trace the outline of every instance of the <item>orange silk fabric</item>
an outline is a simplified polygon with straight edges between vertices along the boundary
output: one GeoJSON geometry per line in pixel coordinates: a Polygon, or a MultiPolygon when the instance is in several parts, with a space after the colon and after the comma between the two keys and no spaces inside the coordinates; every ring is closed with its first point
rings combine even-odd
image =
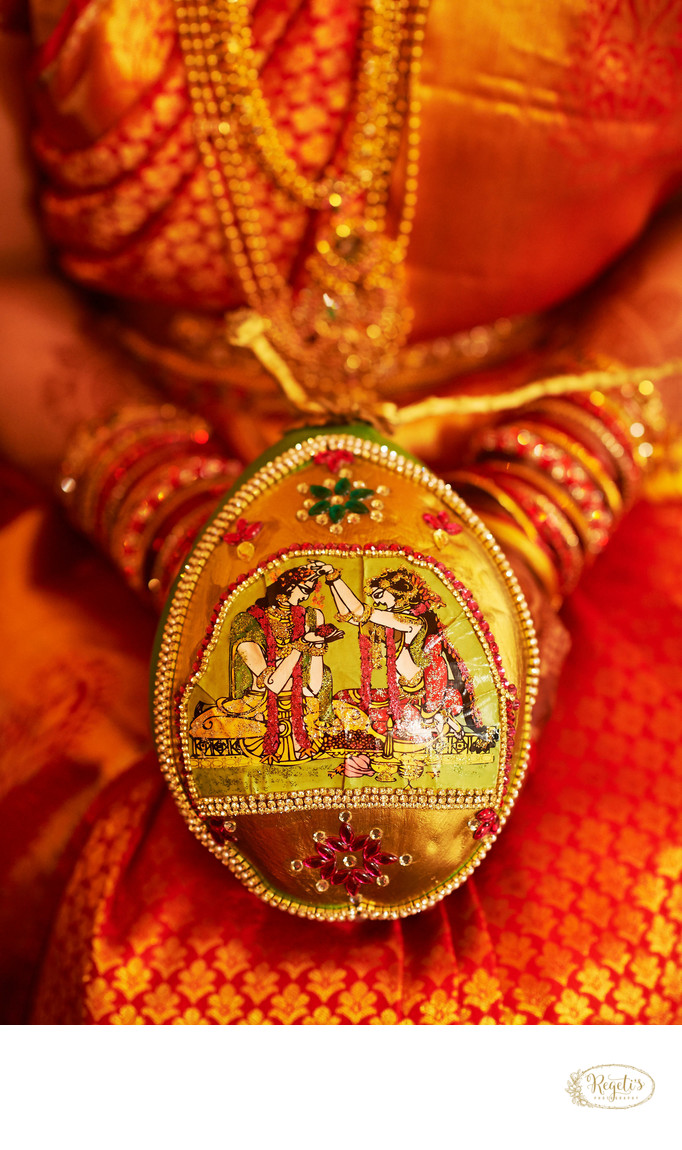
{"type": "MultiPolygon", "coordinates": [[[[678,669],[682,637],[682,598],[678,574],[682,560],[678,504],[642,505],[630,515],[565,610],[574,644],[563,674],[557,707],[539,747],[533,772],[503,834],[474,878],[430,912],[394,923],[319,925],[293,918],[257,901],[195,841],[181,821],[151,755],[120,776],[80,833],[81,852],[45,959],[32,1020],[39,1023],[148,1024],[470,1024],[682,1024],[682,688],[678,669]]],[[[33,745],[33,761],[1,807],[7,857],[20,840],[23,864],[4,867],[3,884],[19,910],[29,894],[30,922],[42,900],[43,919],[55,898],[42,875],[47,850],[98,771],[116,771],[111,731],[133,755],[145,705],[142,687],[150,641],[128,608],[140,636],[106,652],[97,638],[105,630],[110,579],[101,564],[72,542],[31,587],[11,600],[27,634],[21,647],[30,651],[37,624],[42,626],[43,663],[32,671],[20,660],[6,721],[15,735],[6,755],[33,745]],[[128,690],[126,709],[111,715],[111,701],[128,690]],[[62,618],[45,622],[58,601],[62,618]],[[128,697],[136,682],[140,688],[136,707],[128,697]]],[[[28,509],[14,522],[13,532],[31,540],[38,511],[28,509]]],[[[26,968],[18,965],[17,986],[26,980],[26,968]]]]}
{"type": "MultiPolygon", "coordinates": [[[[415,336],[449,333],[503,316],[545,309],[586,284],[638,234],[651,211],[678,184],[682,170],[682,5],[679,0],[657,0],[635,5],[618,0],[562,0],[514,5],[501,0],[432,0],[419,96],[423,105],[419,207],[408,260],[409,295],[416,312],[415,336]]],[[[48,180],[43,202],[47,228],[69,273],[86,284],[116,295],[211,310],[234,306],[240,298],[198,156],[182,66],[175,41],[172,0],[76,0],[43,47],[37,74],[39,121],[35,145],[48,180]]],[[[332,155],[352,89],[352,63],[359,8],[358,0],[259,0],[254,11],[255,38],[263,57],[262,83],[283,141],[308,175],[318,172],[332,155]]],[[[307,214],[280,195],[254,169],[252,179],[268,242],[280,267],[288,271],[296,259],[307,222],[307,214]]],[[[401,170],[397,170],[392,201],[394,215],[401,198],[401,170]]]]}

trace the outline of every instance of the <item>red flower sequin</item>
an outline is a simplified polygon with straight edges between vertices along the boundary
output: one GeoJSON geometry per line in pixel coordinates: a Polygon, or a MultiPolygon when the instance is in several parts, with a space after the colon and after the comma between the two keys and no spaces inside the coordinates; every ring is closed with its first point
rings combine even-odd
{"type": "Polygon", "coordinates": [[[313,457],[314,462],[327,467],[331,472],[335,474],[344,466],[353,462],[354,458],[352,453],[342,448],[337,450],[328,450],[320,452],[313,457]]]}
{"type": "Polygon", "coordinates": [[[333,885],[343,885],[350,896],[355,895],[360,886],[375,882],[382,876],[381,867],[399,862],[397,856],[383,851],[380,839],[354,833],[349,823],[342,823],[338,837],[331,836],[316,844],[317,854],[303,859],[304,866],[310,869],[319,869],[321,878],[333,885]]]}
{"type": "Polygon", "coordinates": [[[236,521],[234,526],[235,530],[230,533],[226,533],[223,537],[224,542],[231,545],[246,542],[250,542],[257,537],[263,526],[262,522],[249,523],[246,519],[241,518],[236,521]]]}
{"type": "Polygon", "coordinates": [[[450,519],[445,511],[442,511],[437,514],[427,512],[423,514],[423,521],[435,531],[441,530],[452,536],[461,533],[462,529],[455,521],[450,519]]]}
{"type": "Polygon", "coordinates": [[[497,834],[499,830],[499,819],[496,811],[492,808],[484,808],[476,813],[476,817],[478,821],[477,829],[473,833],[474,839],[480,839],[485,836],[491,834],[497,834]]]}

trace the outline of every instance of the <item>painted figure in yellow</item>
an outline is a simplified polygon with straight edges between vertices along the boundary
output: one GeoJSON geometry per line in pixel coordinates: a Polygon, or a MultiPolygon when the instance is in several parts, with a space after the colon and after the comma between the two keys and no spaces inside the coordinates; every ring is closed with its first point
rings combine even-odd
{"type": "Polygon", "coordinates": [[[281,573],[255,603],[234,618],[229,637],[229,696],[217,699],[216,705],[198,714],[190,728],[194,739],[218,739],[236,740],[241,751],[280,761],[296,761],[315,752],[315,730],[331,716],[332,676],[324,662],[327,640],[319,628],[324,626],[324,614],[312,605],[303,606],[315,589],[321,573],[311,566],[300,566],[281,573]]]}

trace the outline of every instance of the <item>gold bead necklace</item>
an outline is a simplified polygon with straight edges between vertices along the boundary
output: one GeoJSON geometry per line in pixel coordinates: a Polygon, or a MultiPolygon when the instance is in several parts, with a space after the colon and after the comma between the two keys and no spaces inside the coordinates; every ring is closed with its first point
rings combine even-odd
{"type": "Polygon", "coordinates": [[[249,305],[263,321],[233,341],[248,344],[303,409],[349,414],[357,413],[379,377],[389,372],[413,319],[404,299],[404,265],[416,208],[420,133],[420,106],[413,92],[419,73],[429,0],[366,0],[362,10],[356,89],[340,153],[346,157],[342,164],[335,155],[319,179],[308,179],[284,148],[260,85],[248,4],[243,0],[218,0],[215,8],[189,0],[176,0],[176,17],[196,123],[204,128],[197,143],[232,262],[249,305]],[[295,294],[278,267],[268,246],[251,183],[256,172],[264,174],[285,197],[315,213],[313,246],[305,264],[305,285],[295,294]],[[404,134],[405,176],[400,218],[393,236],[386,227],[391,178],[404,134]]]}
{"type": "Polygon", "coordinates": [[[359,72],[364,82],[358,85],[356,124],[344,173],[336,172],[333,158],[329,170],[320,180],[309,180],[283,146],[258,80],[257,58],[246,6],[226,0],[219,0],[217,11],[224,23],[223,43],[230,104],[226,101],[219,102],[220,112],[238,112],[242,137],[249,136],[249,151],[275,184],[297,202],[316,210],[328,208],[330,195],[336,203],[354,193],[364,192],[389,172],[399,144],[401,118],[391,114],[398,104],[398,90],[403,84],[401,53],[407,9],[406,2],[369,5],[361,38],[359,72]],[[376,119],[384,119],[387,126],[383,140],[376,126],[376,119]]]}

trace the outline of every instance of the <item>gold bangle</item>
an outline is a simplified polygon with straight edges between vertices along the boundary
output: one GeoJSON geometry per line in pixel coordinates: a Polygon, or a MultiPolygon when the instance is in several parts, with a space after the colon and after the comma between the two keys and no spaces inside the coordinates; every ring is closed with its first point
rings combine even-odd
{"type": "MultiPolygon", "coordinates": [[[[588,533],[583,542],[590,551],[596,553],[605,545],[613,520],[613,515],[607,503],[600,483],[595,481],[577,458],[558,444],[559,434],[554,437],[554,442],[546,435],[546,428],[532,430],[527,423],[519,424],[515,422],[486,430],[481,437],[477,455],[478,467],[493,468],[503,475],[511,463],[527,467],[535,486],[542,486],[542,479],[535,480],[535,476],[545,475],[555,483],[575,505],[575,513],[580,516],[588,533]]],[[[551,499],[553,495],[551,487],[546,491],[551,499]]]]}
{"type": "Polygon", "coordinates": [[[119,518],[105,544],[107,552],[124,572],[129,583],[136,590],[145,591],[145,573],[150,557],[150,547],[162,532],[164,521],[172,518],[187,499],[189,492],[194,499],[204,493],[208,496],[214,492],[214,503],[219,500],[220,494],[216,489],[221,478],[225,478],[223,493],[232,485],[233,477],[217,470],[218,460],[209,460],[206,456],[204,461],[213,465],[210,474],[204,474],[204,468],[197,468],[194,478],[188,486],[177,488],[163,474],[155,476],[156,481],[153,486],[144,483],[142,490],[138,488],[120,511],[119,518]],[[154,492],[154,505],[149,501],[150,489],[154,492]]]}
{"type": "Polygon", "coordinates": [[[539,534],[531,519],[519,506],[512,496],[503,490],[489,478],[468,470],[461,470],[452,473],[452,482],[456,489],[465,485],[479,489],[491,497],[514,521],[527,536],[530,540],[539,540],[539,534]]]}
{"type": "Polygon", "coordinates": [[[534,405],[529,415],[545,415],[561,424],[567,424],[570,431],[587,437],[588,441],[585,446],[595,455],[589,441],[601,448],[613,464],[615,471],[620,475],[622,462],[626,454],[625,446],[600,421],[597,415],[576,404],[572,404],[568,398],[547,398],[534,405]]]}
{"type": "Polygon", "coordinates": [[[640,403],[635,395],[629,397],[621,391],[618,394],[621,400],[620,405],[614,397],[599,392],[591,394],[592,402],[608,411],[621,427],[626,438],[631,446],[633,459],[640,470],[644,471],[651,465],[655,447],[665,431],[665,421],[662,402],[656,393],[652,393],[648,403],[640,403]],[[633,428],[637,428],[638,434],[634,433],[633,428]],[[598,403],[597,395],[603,401],[598,403]]]}
{"type": "Polygon", "coordinates": [[[314,644],[302,638],[292,643],[292,649],[298,650],[301,654],[322,655],[328,650],[328,645],[326,641],[321,644],[314,644]]]}
{"type": "Polygon", "coordinates": [[[61,495],[73,521],[103,549],[135,590],[150,593],[157,602],[165,581],[155,560],[155,552],[163,548],[164,525],[173,526],[186,500],[196,504],[204,491],[207,500],[214,496],[216,501],[231,485],[240,467],[220,453],[211,442],[211,432],[204,420],[166,405],[127,406],[99,426],[89,422],[77,430],[62,465],[61,495]]]}
{"type": "Polygon", "coordinates": [[[500,479],[500,484],[508,483],[509,487],[504,487],[530,517],[535,525],[540,539],[552,556],[559,579],[559,590],[564,597],[575,588],[585,562],[585,553],[579,539],[568,518],[554,500],[532,485],[527,479],[505,473],[500,479]]]}
{"type": "MultiPolygon", "coordinates": [[[[597,406],[608,406],[617,419],[623,420],[623,431],[629,432],[628,420],[642,422],[648,435],[656,441],[661,437],[666,428],[665,410],[657,387],[651,379],[643,378],[637,383],[628,383],[617,389],[608,390],[597,387],[591,392],[592,400],[597,406]],[[636,410],[630,415],[627,411],[628,405],[633,406],[636,410]],[[621,405],[616,402],[615,395],[620,397],[621,405]]],[[[598,369],[616,372],[626,370],[624,364],[620,361],[600,353],[593,353],[583,357],[582,362],[595,365],[598,369]]],[[[630,437],[636,446],[639,437],[630,437]]],[[[644,467],[648,462],[649,456],[644,456],[644,467]]]]}
{"type": "Polygon", "coordinates": [[[503,548],[508,547],[515,549],[522,557],[547,595],[554,610],[559,610],[562,600],[559,590],[558,574],[552,561],[540,544],[529,539],[516,525],[493,514],[478,511],[479,516],[503,548]]]}
{"type": "Polygon", "coordinates": [[[193,504],[173,525],[164,535],[160,545],[153,555],[147,588],[156,606],[161,608],[178,573],[200,531],[209,520],[212,512],[220,497],[209,492],[205,493],[203,500],[198,504],[193,504]]]}
{"type": "Polygon", "coordinates": [[[146,457],[154,459],[158,451],[167,454],[169,437],[179,443],[185,441],[195,450],[209,441],[211,431],[202,419],[179,411],[172,405],[164,404],[159,407],[151,405],[128,405],[116,412],[105,423],[88,421],[76,429],[62,462],[59,494],[76,525],[88,535],[99,536],[100,500],[122,456],[135,447],[140,449],[123,476],[125,493],[132,470],[143,471],[146,457]]]}
{"type": "MultiPolygon", "coordinates": [[[[78,486],[86,470],[94,459],[99,458],[103,445],[117,434],[133,426],[141,427],[148,423],[163,418],[159,408],[148,405],[127,405],[104,420],[88,420],[78,426],[71,436],[65,452],[60,471],[59,492],[68,505],[73,502],[78,486]]],[[[164,411],[175,416],[176,412],[172,405],[164,405],[164,411]]]]}
{"type": "Polygon", "coordinates": [[[602,492],[609,510],[613,516],[618,516],[622,513],[623,505],[623,500],[616,485],[599,465],[599,461],[585,448],[568,435],[533,419],[524,421],[524,426],[532,433],[542,436],[547,443],[556,445],[569,455],[575,458],[593,482],[602,492]]]}
{"type": "Polygon", "coordinates": [[[341,577],[341,572],[337,569],[335,569],[325,575],[325,579],[328,584],[330,584],[336,580],[341,577]]]}
{"type": "MultiPolygon", "coordinates": [[[[616,388],[595,384],[593,389],[582,393],[596,409],[603,408],[618,425],[623,437],[632,449],[629,453],[634,465],[640,472],[645,472],[655,461],[655,449],[666,429],[665,410],[657,387],[651,378],[642,378],[637,382],[628,382],[616,388]],[[634,435],[631,429],[638,425],[642,427],[634,435]]],[[[568,363],[568,370],[578,369],[585,372],[595,368],[601,372],[623,373],[628,371],[622,362],[600,353],[578,353],[568,363]]]]}
{"type": "Polygon", "coordinates": [[[356,625],[361,626],[368,620],[374,608],[374,604],[364,604],[361,615],[356,615],[351,611],[345,612],[337,611],[336,616],[337,621],[342,622],[351,622],[356,625]]]}
{"type": "Polygon", "coordinates": [[[564,487],[548,473],[525,462],[511,462],[507,463],[490,458],[485,464],[487,468],[502,475],[506,474],[524,481],[543,494],[562,511],[575,531],[584,549],[591,552],[595,550],[594,528],[582,513],[579,507],[564,487]]]}

